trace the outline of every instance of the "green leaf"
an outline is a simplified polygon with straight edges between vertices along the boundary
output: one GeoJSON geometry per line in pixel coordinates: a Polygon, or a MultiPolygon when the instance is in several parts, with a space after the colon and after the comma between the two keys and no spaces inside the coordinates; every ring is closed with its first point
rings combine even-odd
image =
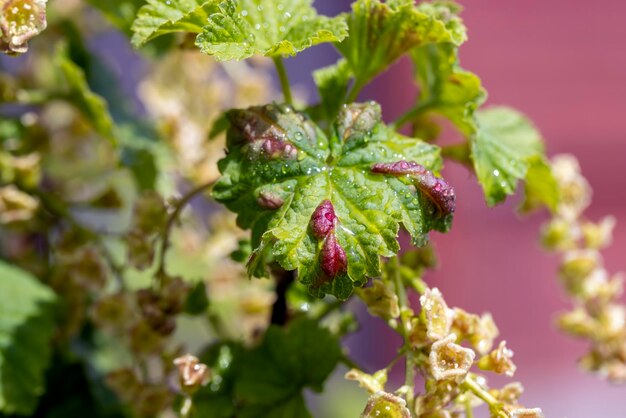
{"type": "Polygon", "coordinates": [[[30,415],[36,407],[38,397],[44,392],[44,372],[48,366],[51,353],[50,341],[54,331],[54,315],[53,306],[55,299],[53,292],[28,273],[4,262],[0,261],[0,411],[7,414],[30,415]]]}
{"type": "Polygon", "coordinates": [[[444,14],[439,7],[429,4],[416,6],[413,0],[400,0],[384,2],[377,0],[358,0],[352,5],[352,14],[346,14],[350,35],[344,42],[335,45],[346,59],[355,78],[356,86],[362,86],[386,69],[399,58],[414,48],[430,44],[444,42],[460,45],[466,38],[465,29],[460,19],[450,13],[444,14]]]}
{"type": "Polygon", "coordinates": [[[477,177],[483,189],[488,204],[492,206],[504,200],[507,195],[511,195],[515,192],[518,180],[524,179],[527,175],[530,164],[538,158],[544,158],[544,149],[540,133],[525,116],[513,109],[505,107],[491,107],[491,108],[477,112],[478,131],[471,141],[471,155],[477,177]]]}
{"type": "Polygon", "coordinates": [[[220,343],[211,346],[200,357],[201,362],[208,365],[211,371],[211,382],[207,385],[199,389],[193,396],[193,405],[191,413],[191,418],[203,418],[207,417],[216,418],[232,418],[236,416],[236,412],[234,394],[234,386],[238,376],[238,372],[239,360],[244,352],[242,347],[236,344],[230,343],[220,343]]]}
{"type": "Polygon", "coordinates": [[[131,35],[131,26],[137,15],[139,8],[145,4],[145,0],[109,0],[105,1],[99,0],[86,0],[93,7],[99,9],[112,24],[127,35],[131,35]]]}
{"type": "Polygon", "coordinates": [[[313,73],[314,80],[318,88],[322,104],[322,108],[326,114],[326,119],[331,119],[337,115],[341,106],[345,102],[348,86],[352,77],[352,73],[346,59],[342,59],[335,64],[318,70],[313,73]]]}
{"type": "Polygon", "coordinates": [[[315,321],[301,319],[295,321],[286,329],[275,326],[269,328],[261,345],[251,351],[245,353],[239,364],[239,374],[235,386],[235,394],[243,406],[239,417],[272,417],[277,418],[310,417],[302,396],[302,390],[307,387],[320,392],[326,379],[335,368],[341,356],[339,340],[327,330],[320,327],[315,321]]]}
{"type": "Polygon", "coordinates": [[[520,212],[525,213],[529,212],[544,206],[552,212],[556,211],[559,201],[560,195],[560,191],[558,183],[553,174],[550,166],[545,158],[535,157],[530,159],[524,185],[525,197],[519,208],[520,212]]]}
{"type": "Polygon", "coordinates": [[[100,96],[91,91],[87,82],[84,71],[70,59],[68,51],[67,44],[61,44],[58,49],[55,61],[63,76],[67,88],[66,99],[76,107],[99,135],[108,140],[115,146],[118,140],[115,130],[115,125],[109,111],[107,102],[100,96]]]}
{"type": "Polygon", "coordinates": [[[415,68],[415,75],[420,87],[419,103],[414,114],[415,130],[414,134],[427,139],[432,139],[431,121],[427,117],[432,114],[438,114],[444,116],[454,124],[460,132],[467,136],[473,135],[476,131],[475,111],[484,102],[486,95],[479,78],[473,73],[464,70],[458,65],[457,47],[449,42],[435,45],[430,45],[415,49],[411,55],[415,68]]]}
{"type": "Polygon", "coordinates": [[[251,228],[253,253],[248,264],[250,275],[266,276],[264,266],[269,254],[286,270],[298,270],[299,279],[315,297],[330,293],[341,299],[347,298],[355,285],[359,286],[380,273],[380,256],[394,256],[399,250],[397,239],[399,225],[403,224],[418,245],[425,244],[429,230],[448,231],[452,217],[454,198],[452,189],[442,180],[432,174],[441,167],[439,149],[420,140],[399,135],[382,124],[379,105],[372,102],[365,104],[354,104],[343,107],[328,137],[305,115],[286,105],[270,105],[229,112],[230,128],[227,135],[228,155],[218,163],[222,176],[213,189],[214,197],[238,215],[238,224],[244,228],[251,228]],[[320,211],[326,211],[330,221],[324,221],[320,211]]]}
{"type": "Polygon", "coordinates": [[[293,55],[318,43],[342,41],[347,35],[346,22],[341,17],[333,18],[319,16],[311,5],[311,0],[295,0],[280,2],[273,0],[225,0],[219,6],[220,11],[209,16],[209,24],[204,27],[202,33],[197,37],[196,44],[203,52],[213,56],[219,61],[246,59],[254,55],[261,55],[275,57],[293,55]]]}
{"type": "Polygon", "coordinates": [[[217,10],[215,6],[220,0],[148,0],[147,4],[142,7],[139,11],[136,19],[133,23],[131,28],[134,33],[132,39],[132,43],[135,47],[139,47],[149,41],[159,36],[170,33],[177,32],[200,33],[209,18],[210,14],[217,10]]]}

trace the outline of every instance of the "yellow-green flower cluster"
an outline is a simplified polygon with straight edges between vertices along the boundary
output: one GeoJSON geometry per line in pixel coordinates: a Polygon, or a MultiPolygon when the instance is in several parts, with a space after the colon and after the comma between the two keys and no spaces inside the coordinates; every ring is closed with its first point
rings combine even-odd
{"type": "Polygon", "coordinates": [[[384,416],[396,418],[414,416],[419,418],[456,417],[486,402],[490,409],[492,417],[543,417],[540,409],[526,409],[518,403],[523,390],[519,383],[509,384],[498,390],[489,388],[484,377],[471,372],[472,366],[499,374],[513,376],[516,367],[512,360],[513,353],[503,341],[492,351],[494,341],[498,334],[498,330],[490,314],[475,315],[458,308],[449,308],[439,289],[424,287],[420,300],[421,311],[417,314],[408,306],[398,307],[397,286],[385,279],[375,280],[371,287],[358,292],[370,312],[387,320],[392,327],[404,337],[405,345],[400,353],[407,356],[408,376],[411,368],[422,375],[425,381],[425,390],[416,397],[410,379],[393,393],[386,389],[388,371],[395,362],[371,375],[355,369],[350,370],[346,375],[346,379],[356,381],[372,395],[362,417],[384,416]]]}
{"type": "Polygon", "coordinates": [[[552,171],[558,183],[561,199],[553,218],[542,230],[542,242],[547,249],[560,253],[562,258],[559,270],[559,276],[564,289],[575,305],[571,311],[560,314],[558,324],[562,330],[574,336],[591,341],[590,351],[579,361],[586,370],[597,372],[616,382],[626,382],[626,308],[618,301],[623,291],[623,278],[621,274],[611,275],[605,268],[600,251],[611,243],[615,219],[609,216],[595,223],[585,219],[583,213],[591,201],[591,188],[581,173],[578,162],[573,156],[561,155],[555,157],[552,162],[552,171]]]}

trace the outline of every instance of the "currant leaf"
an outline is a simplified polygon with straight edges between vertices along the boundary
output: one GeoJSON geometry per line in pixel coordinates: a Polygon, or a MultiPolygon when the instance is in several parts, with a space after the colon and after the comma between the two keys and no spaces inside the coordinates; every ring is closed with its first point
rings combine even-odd
{"type": "Polygon", "coordinates": [[[301,391],[307,387],[320,392],[326,379],[335,368],[341,356],[341,352],[338,339],[327,330],[322,328],[314,321],[301,319],[293,322],[286,329],[275,326],[269,327],[263,341],[258,347],[246,353],[241,357],[239,367],[240,373],[235,384],[235,396],[241,402],[242,408],[238,416],[245,417],[273,417],[277,418],[300,417],[310,417],[301,391]]]}
{"type": "Polygon", "coordinates": [[[547,207],[551,212],[555,212],[559,203],[560,195],[559,185],[553,174],[549,164],[545,158],[536,156],[530,159],[524,183],[524,199],[519,208],[519,212],[526,213],[542,207],[547,207]]]}
{"type": "Polygon", "coordinates": [[[0,262],[0,286],[3,290],[0,295],[0,411],[9,415],[32,415],[37,404],[37,399],[44,391],[44,371],[48,366],[51,354],[50,341],[54,332],[54,311],[55,297],[53,292],[28,273],[4,262],[0,262]]]}
{"type": "Polygon", "coordinates": [[[476,131],[475,111],[485,101],[486,93],[482,87],[480,79],[476,75],[461,68],[458,62],[458,49],[454,44],[448,43],[429,45],[413,50],[411,54],[415,69],[415,76],[420,87],[419,104],[415,113],[414,126],[414,134],[427,139],[432,139],[430,115],[437,114],[444,116],[454,124],[460,132],[467,136],[473,135],[476,131]]]}
{"type": "Polygon", "coordinates": [[[246,59],[254,55],[261,55],[275,57],[293,55],[316,44],[327,42],[339,42],[347,36],[347,26],[342,17],[332,18],[319,16],[311,5],[311,0],[296,0],[284,2],[277,2],[273,0],[226,0],[219,4],[219,11],[209,16],[209,24],[204,27],[202,33],[197,37],[196,44],[203,52],[213,56],[219,61],[246,59]]]}
{"type": "Polygon", "coordinates": [[[545,159],[544,148],[540,133],[527,118],[516,110],[506,107],[492,107],[476,113],[478,130],[471,140],[471,155],[478,180],[482,187],[488,204],[492,206],[503,201],[507,195],[511,195],[515,192],[518,180],[524,179],[527,175],[529,167],[535,159],[545,159]]]}
{"type": "Polygon", "coordinates": [[[266,277],[265,264],[273,258],[286,270],[298,270],[299,280],[308,287],[311,294],[320,297],[328,292],[343,300],[351,294],[354,286],[359,286],[380,273],[380,256],[393,256],[399,249],[397,238],[400,223],[408,231],[417,245],[425,244],[429,230],[448,231],[454,209],[454,192],[446,182],[432,174],[441,168],[440,149],[421,140],[398,135],[382,123],[380,107],[371,101],[365,104],[354,104],[341,108],[329,138],[305,115],[286,105],[271,105],[228,112],[231,125],[227,135],[228,155],[218,164],[223,177],[214,186],[214,197],[238,215],[238,224],[244,228],[251,228],[253,252],[248,265],[250,275],[266,277]]]}
{"type": "Polygon", "coordinates": [[[135,20],[132,25],[131,29],[134,33],[131,41],[135,47],[139,47],[149,41],[159,36],[169,33],[177,32],[200,33],[203,27],[212,13],[217,11],[216,6],[220,0],[149,0],[139,11],[135,20]]]}
{"type": "Polygon", "coordinates": [[[352,13],[345,15],[351,36],[335,45],[346,59],[355,78],[355,83],[360,86],[364,85],[402,56],[414,48],[430,44],[445,42],[459,45],[466,39],[465,28],[459,20],[454,20],[454,25],[434,6],[416,6],[412,0],[398,0],[385,2],[378,0],[357,0],[352,7],[352,13]]]}
{"type": "Polygon", "coordinates": [[[66,89],[66,97],[92,126],[97,133],[115,146],[118,142],[118,136],[116,130],[116,126],[110,114],[108,105],[105,99],[92,91],[87,82],[85,71],[70,59],[68,48],[67,44],[62,44],[58,47],[55,59],[56,66],[60,69],[66,89]]]}

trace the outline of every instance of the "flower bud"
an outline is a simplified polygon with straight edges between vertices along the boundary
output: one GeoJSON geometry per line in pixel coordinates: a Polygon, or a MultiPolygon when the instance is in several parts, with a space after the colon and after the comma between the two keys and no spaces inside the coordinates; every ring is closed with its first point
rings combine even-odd
{"type": "Polygon", "coordinates": [[[47,25],[46,14],[46,4],[47,0],[6,0],[0,4],[0,28],[2,37],[0,39],[0,50],[9,55],[25,53],[28,49],[28,41],[45,29],[47,25]]]}
{"type": "Polygon", "coordinates": [[[432,289],[427,289],[420,298],[420,302],[422,309],[422,317],[426,326],[426,335],[429,340],[436,341],[444,338],[449,335],[453,320],[454,313],[447,305],[441,293],[436,287],[432,289]]]}
{"type": "Polygon", "coordinates": [[[601,249],[610,245],[612,240],[612,235],[616,222],[615,218],[611,216],[607,216],[600,221],[599,223],[595,224],[591,222],[584,222],[581,228],[586,247],[590,249],[601,249]]]}
{"type": "Polygon", "coordinates": [[[473,363],[475,355],[473,350],[463,347],[454,343],[457,335],[451,334],[445,338],[433,343],[429,357],[429,361],[432,375],[437,380],[448,380],[461,381],[464,379],[473,363]]]}
{"type": "Polygon", "coordinates": [[[516,369],[516,365],[512,362],[513,351],[506,347],[506,342],[502,341],[497,348],[487,355],[482,357],[478,362],[478,367],[483,370],[489,370],[499,374],[504,374],[510,377],[512,377],[516,369]]]}
{"type": "Polygon", "coordinates": [[[113,293],[115,294],[106,295],[101,298],[94,305],[91,312],[91,317],[97,325],[103,328],[109,328],[115,330],[122,330],[126,324],[131,314],[130,307],[125,293],[113,293]]]}
{"type": "Polygon", "coordinates": [[[523,393],[524,389],[521,383],[517,382],[513,382],[507,384],[500,389],[495,391],[494,395],[498,400],[507,405],[518,405],[518,401],[523,393]]]}
{"type": "Polygon", "coordinates": [[[145,234],[150,234],[159,231],[164,225],[167,219],[167,210],[163,198],[156,192],[149,191],[143,193],[136,201],[133,210],[133,225],[136,230],[145,234]]]}
{"type": "Polygon", "coordinates": [[[570,294],[577,296],[583,296],[584,290],[585,282],[594,270],[600,266],[600,255],[596,251],[586,250],[581,251],[571,251],[566,254],[560,268],[559,273],[565,287],[570,294]]]}
{"type": "Polygon", "coordinates": [[[567,219],[576,219],[589,204],[591,197],[591,189],[587,181],[580,173],[580,167],[576,158],[570,155],[558,155],[553,158],[551,166],[553,174],[559,185],[560,193],[560,202],[557,210],[560,215],[567,219]]]}
{"type": "Polygon", "coordinates": [[[387,380],[387,370],[385,369],[380,370],[373,374],[374,375],[367,374],[357,369],[351,369],[345,374],[344,378],[348,380],[357,381],[359,384],[359,386],[365,389],[372,394],[384,391],[387,380]]]}
{"type": "Polygon", "coordinates": [[[462,340],[468,340],[479,353],[484,355],[492,348],[494,339],[499,335],[499,331],[490,313],[486,313],[481,316],[469,313],[459,308],[454,308],[454,313],[452,330],[455,334],[459,335],[462,340]]]}
{"type": "Polygon", "coordinates": [[[555,218],[541,228],[541,243],[546,250],[558,251],[570,250],[576,247],[576,241],[580,233],[579,228],[576,222],[572,222],[559,218],[555,218]]]}
{"type": "Polygon", "coordinates": [[[39,205],[39,201],[18,189],[13,185],[7,185],[9,186],[0,187],[0,224],[7,224],[22,221],[26,221],[32,218],[39,205]]]}
{"type": "Polygon", "coordinates": [[[375,279],[372,283],[372,286],[367,288],[356,289],[357,294],[363,301],[366,305],[370,314],[387,320],[398,317],[400,313],[397,296],[380,280],[375,279]]]}
{"type": "Polygon", "coordinates": [[[543,411],[539,408],[534,408],[530,409],[526,408],[520,408],[511,411],[510,414],[511,418],[544,418],[543,411]]]}
{"type": "Polygon", "coordinates": [[[209,382],[211,375],[210,371],[207,365],[200,363],[198,358],[190,354],[185,355],[174,359],[173,364],[178,367],[179,375],[179,380],[182,390],[189,395],[193,394],[200,386],[204,386],[209,382]]]}
{"type": "Polygon", "coordinates": [[[361,415],[361,418],[410,418],[412,413],[407,409],[405,400],[386,392],[378,392],[369,398],[365,409],[361,415]]]}

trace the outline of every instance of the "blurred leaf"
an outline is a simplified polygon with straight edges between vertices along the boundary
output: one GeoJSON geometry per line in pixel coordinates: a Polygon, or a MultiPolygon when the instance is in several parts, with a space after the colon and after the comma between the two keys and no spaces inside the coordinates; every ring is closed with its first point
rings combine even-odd
{"type": "Polygon", "coordinates": [[[475,110],[484,102],[486,94],[481,85],[480,79],[474,74],[463,70],[458,64],[457,47],[449,43],[445,43],[417,48],[411,54],[415,67],[416,78],[420,87],[420,94],[417,114],[423,119],[414,121],[416,130],[414,134],[425,139],[431,139],[439,133],[432,130],[432,125],[425,115],[433,113],[442,115],[451,121],[464,135],[469,136],[476,132],[475,110]]]}
{"type": "Polygon", "coordinates": [[[145,4],[146,0],[108,0],[104,1],[100,0],[86,0],[90,5],[100,10],[109,21],[122,32],[128,36],[132,35],[131,26],[137,15],[139,8],[145,4]]]}
{"type": "Polygon", "coordinates": [[[346,59],[356,80],[356,85],[362,86],[386,69],[399,58],[414,48],[430,44],[444,42],[459,45],[466,39],[465,27],[457,17],[451,14],[445,15],[441,11],[441,7],[426,3],[416,6],[413,0],[399,0],[384,2],[377,0],[359,0],[352,4],[352,13],[344,15],[348,23],[350,36],[336,46],[346,59]]]}
{"type": "Polygon", "coordinates": [[[535,157],[530,160],[524,184],[525,198],[519,208],[520,212],[526,213],[544,206],[548,208],[551,212],[555,212],[559,202],[560,189],[557,180],[555,179],[550,166],[544,158],[539,157],[535,157]]]}
{"type": "Polygon", "coordinates": [[[215,57],[218,61],[239,60],[258,55],[277,57],[287,55],[293,55],[318,43],[342,41],[347,35],[347,28],[343,18],[330,18],[318,15],[311,5],[311,0],[294,0],[283,2],[272,0],[225,0],[219,4],[219,12],[211,15],[208,24],[197,38],[196,44],[204,52],[215,57]]]}
{"type": "Polygon", "coordinates": [[[518,180],[522,180],[526,177],[530,163],[544,157],[544,150],[541,135],[528,119],[516,110],[505,107],[493,107],[476,112],[478,131],[471,141],[471,155],[478,180],[482,187],[488,204],[492,206],[503,201],[507,195],[511,195],[515,192],[518,180]]]}
{"type": "Polygon", "coordinates": [[[51,354],[50,341],[54,331],[54,310],[55,296],[53,292],[25,271],[0,261],[0,411],[10,414],[29,415],[36,409],[38,397],[44,392],[44,372],[48,366],[51,354]]]}
{"type": "Polygon", "coordinates": [[[200,33],[206,24],[210,14],[215,10],[215,6],[220,0],[149,0],[139,11],[131,29],[134,33],[132,38],[132,42],[135,47],[139,47],[149,41],[157,37],[168,33],[179,32],[200,33]]]}
{"type": "Polygon", "coordinates": [[[274,417],[279,418],[306,417],[310,416],[305,406],[301,391],[307,387],[320,392],[326,379],[335,368],[341,356],[341,352],[338,339],[315,322],[310,320],[300,319],[291,323],[287,329],[272,326],[268,329],[261,345],[243,355],[239,367],[239,374],[235,386],[235,394],[242,404],[241,417],[274,417]]]}
{"type": "Polygon", "coordinates": [[[311,293],[319,297],[328,292],[343,300],[351,294],[353,286],[359,286],[380,273],[380,256],[394,256],[399,248],[397,238],[400,222],[408,230],[416,244],[424,244],[429,230],[447,231],[451,222],[454,197],[451,188],[429,170],[438,170],[441,165],[439,149],[420,140],[399,135],[386,127],[381,121],[380,107],[374,103],[348,105],[342,109],[329,138],[306,116],[285,105],[270,105],[229,112],[231,127],[228,133],[228,155],[218,163],[222,176],[213,189],[214,197],[238,215],[238,224],[244,228],[252,228],[253,253],[248,266],[250,275],[264,276],[264,257],[269,251],[285,270],[298,270],[298,279],[308,286],[311,293]],[[311,226],[314,213],[324,205],[330,205],[330,227],[323,233],[315,232],[311,226]]]}
{"type": "Polygon", "coordinates": [[[103,98],[91,91],[87,82],[84,71],[70,59],[67,44],[61,44],[57,50],[56,63],[64,77],[68,89],[66,99],[76,107],[93,127],[98,134],[110,141],[112,145],[117,145],[118,139],[115,130],[115,125],[109,112],[109,108],[107,102],[103,98]]]}
{"type": "Polygon", "coordinates": [[[209,300],[207,294],[207,290],[204,282],[199,280],[194,286],[187,297],[184,309],[185,313],[192,315],[200,315],[205,313],[209,305],[209,300]]]}
{"type": "Polygon", "coordinates": [[[226,131],[230,125],[230,123],[227,118],[225,113],[222,113],[214,122],[209,133],[209,139],[214,139],[218,137],[218,136],[226,131]]]}
{"type": "Polygon", "coordinates": [[[221,343],[210,346],[200,357],[201,362],[208,365],[211,371],[212,378],[209,384],[199,389],[193,398],[192,418],[203,418],[207,417],[216,418],[232,418],[236,417],[236,413],[234,394],[234,387],[237,376],[239,361],[243,351],[242,347],[233,343],[221,343]]]}

